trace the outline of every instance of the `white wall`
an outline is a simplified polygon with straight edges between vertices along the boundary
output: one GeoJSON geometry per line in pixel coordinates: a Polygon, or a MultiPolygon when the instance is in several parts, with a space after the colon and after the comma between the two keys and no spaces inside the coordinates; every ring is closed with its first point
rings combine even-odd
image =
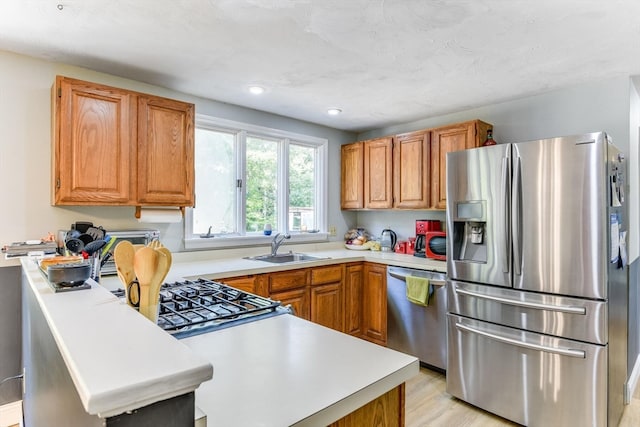
{"type": "Polygon", "coordinates": [[[51,87],[57,74],[191,102],[196,105],[196,112],[227,119],[325,138],[329,140],[329,167],[328,224],[337,226],[339,240],[353,220],[356,214],[340,211],[340,144],[356,140],[354,134],[271,114],[175,92],[166,89],[73,66],[48,62],[7,52],[0,51],[0,161],[2,214],[0,224],[0,244],[37,238],[60,229],[68,229],[76,220],[89,220],[108,229],[148,227],[159,228],[162,234],[163,243],[173,251],[182,250],[183,224],[140,224],[134,219],[134,207],[54,207],[50,205],[51,109],[51,87]]]}

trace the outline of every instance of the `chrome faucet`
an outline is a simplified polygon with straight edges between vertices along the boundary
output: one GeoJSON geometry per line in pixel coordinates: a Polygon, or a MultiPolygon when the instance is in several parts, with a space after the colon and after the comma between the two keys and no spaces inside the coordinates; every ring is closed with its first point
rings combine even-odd
{"type": "Polygon", "coordinates": [[[271,242],[271,256],[276,256],[277,254],[278,249],[281,245],[285,239],[290,239],[291,235],[290,234],[286,234],[282,235],[281,233],[277,233],[273,238],[271,242]]]}

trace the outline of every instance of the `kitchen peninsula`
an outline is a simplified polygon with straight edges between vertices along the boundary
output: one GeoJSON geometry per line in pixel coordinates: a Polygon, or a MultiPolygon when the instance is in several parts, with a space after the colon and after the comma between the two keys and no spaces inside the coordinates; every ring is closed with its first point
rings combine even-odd
{"type": "MultiPolygon", "coordinates": [[[[24,403],[26,420],[30,426],[49,425],[53,419],[44,417],[55,413],[65,425],[107,425],[116,420],[123,425],[144,425],[151,420],[168,422],[171,416],[179,416],[180,409],[193,415],[201,410],[212,425],[329,425],[374,401],[402,425],[404,412],[404,382],[416,374],[419,368],[418,359],[346,335],[290,315],[283,315],[183,339],[177,340],[141,316],[108,291],[120,285],[115,277],[103,278],[102,285],[76,292],[54,293],[33,261],[25,259],[22,263],[25,313],[29,313],[24,326],[25,342],[26,391],[24,403]],[[54,377],[48,385],[43,378],[53,372],[54,377]],[[79,421],[69,420],[72,413],[79,421]]],[[[187,260],[185,255],[178,257],[170,276],[204,275],[208,273],[222,277],[250,271],[259,272],[301,267],[284,266],[270,267],[251,260],[238,260],[236,265],[226,260],[187,260]],[[221,271],[221,265],[235,265],[221,271]]],[[[344,262],[378,256],[383,263],[416,263],[409,257],[399,258],[332,250],[330,259],[314,261],[313,265],[344,262]]]]}

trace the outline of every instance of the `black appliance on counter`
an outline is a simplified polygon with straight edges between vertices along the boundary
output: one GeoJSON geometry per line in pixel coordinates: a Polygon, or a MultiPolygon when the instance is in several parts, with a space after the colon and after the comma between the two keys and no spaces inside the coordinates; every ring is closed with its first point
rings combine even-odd
{"type": "MultiPolygon", "coordinates": [[[[158,326],[179,339],[283,314],[292,314],[293,310],[289,306],[283,307],[280,302],[245,292],[216,281],[201,278],[196,280],[187,280],[163,284],[160,291],[158,326]]],[[[112,292],[120,298],[125,298],[125,293],[122,288],[112,292]]]]}

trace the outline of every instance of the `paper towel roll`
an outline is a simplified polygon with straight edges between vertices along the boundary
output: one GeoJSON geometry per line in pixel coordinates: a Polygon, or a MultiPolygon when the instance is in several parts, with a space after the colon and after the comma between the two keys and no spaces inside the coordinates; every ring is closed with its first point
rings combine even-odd
{"type": "Polygon", "coordinates": [[[139,222],[148,223],[178,223],[182,221],[182,211],[178,208],[140,208],[138,216],[138,212],[136,212],[136,216],[139,222]]]}

